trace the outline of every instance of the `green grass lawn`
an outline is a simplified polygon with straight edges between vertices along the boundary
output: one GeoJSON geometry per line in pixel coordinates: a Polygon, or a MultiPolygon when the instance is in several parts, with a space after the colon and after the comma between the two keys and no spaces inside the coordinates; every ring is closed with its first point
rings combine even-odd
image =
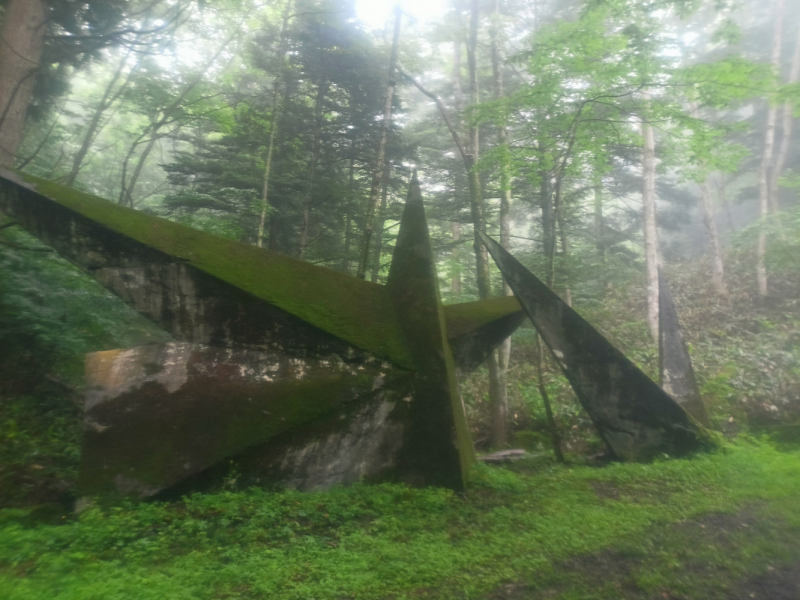
{"type": "Polygon", "coordinates": [[[0,510],[0,598],[11,600],[68,599],[84,600],[262,598],[266,599],[429,598],[689,598],[700,600],[730,597],[766,573],[779,573],[800,563],[800,451],[742,439],[723,451],[690,459],[595,467],[515,464],[513,469],[478,467],[470,490],[462,496],[443,489],[411,489],[398,485],[359,485],[321,493],[271,492],[258,489],[194,495],[178,502],[89,509],[78,517],[59,518],[60,524],[37,524],[25,510],[0,510]]]}

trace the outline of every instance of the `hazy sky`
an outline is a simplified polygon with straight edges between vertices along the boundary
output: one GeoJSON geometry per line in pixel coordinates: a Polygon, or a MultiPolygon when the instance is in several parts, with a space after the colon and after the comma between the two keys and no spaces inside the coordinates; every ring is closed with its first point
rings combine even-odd
{"type": "MultiPolygon", "coordinates": [[[[358,16],[368,27],[375,29],[382,29],[391,12],[396,0],[356,0],[356,8],[358,16]]],[[[403,11],[421,23],[438,20],[446,12],[449,0],[402,0],[401,4],[403,11]]]]}

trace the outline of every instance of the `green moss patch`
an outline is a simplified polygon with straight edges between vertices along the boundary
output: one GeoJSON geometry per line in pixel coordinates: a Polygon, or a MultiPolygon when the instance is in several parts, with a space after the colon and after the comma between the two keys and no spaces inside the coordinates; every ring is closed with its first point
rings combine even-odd
{"type": "MultiPolygon", "coordinates": [[[[404,341],[386,288],[335,271],[263,249],[219,237],[158,217],[115,204],[104,199],[20,172],[21,177],[39,192],[56,202],[119,233],[184,261],[222,281],[229,283],[341,339],[405,367],[413,365],[404,341]]],[[[488,301],[450,305],[445,308],[449,338],[454,338],[519,309],[515,299],[507,297],[488,301]]]]}
{"type": "Polygon", "coordinates": [[[93,508],[60,526],[34,525],[11,514],[0,520],[0,596],[10,600],[140,598],[244,599],[525,598],[587,599],[728,598],[769,573],[784,573],[800,560],[800,520],[796,509],[800,491],[800,451],[780,452],[765,444],[740,443],[723,452],[644,465],[618,464],[603,468],[544,466],[537,474],[521,475],[502,468],[476,467],[471,488],[462,495],[438,488],[410,489],[401,485],[352,486],[322,493],[268,492],[260,489],[194,495],[179,502],[132,505],[109,509],[93,508]]]}
{"type": "Polygon", "coordinates": [[[515,297],[511,296],[506,296],[488,300],[448,305],[444,306],[447,325],[447,337],[452,340],[475,330],[484,325],[513,313],[523,311],[515,297]]]}
{"type": "Polygon", "coordinates": [[[168,254],[241,289],[309,323],[350,343],[403,366],[410,366],[410,360],[385,288],[326,268],[320,267],[273,252],[222,238],[158,217],[117,205],[101,198],[25,174],[20,175],[38,191],[58,203],[119,233],[168,254]]]}

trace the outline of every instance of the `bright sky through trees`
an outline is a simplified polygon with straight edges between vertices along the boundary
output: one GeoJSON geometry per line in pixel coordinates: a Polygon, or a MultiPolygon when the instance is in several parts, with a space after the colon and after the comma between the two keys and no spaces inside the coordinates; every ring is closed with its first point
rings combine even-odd
{"type": "MultiPolygon", "coordinates": [[[[356,0],[356,11],[359,18],[371,29],[383,28],[395,4],[395,0],[356,0]]],[[[447,0],[403,0],[401,3],[404,13],[421,23],[426,23],[435,21],[443,16],[447,10],[447,0]]]]}

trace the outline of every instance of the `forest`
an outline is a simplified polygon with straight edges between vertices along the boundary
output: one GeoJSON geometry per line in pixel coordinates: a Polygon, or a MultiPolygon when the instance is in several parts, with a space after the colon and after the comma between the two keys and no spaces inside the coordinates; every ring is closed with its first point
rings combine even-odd
{"type": "Polygon", "coordinates": [[[459,371],[458,388],[477,459],[463,491],[387,479],[303,492],[286,485],[251,486],[232,460],[213,488],[145,501],[77,502],[89,354],[172,343],[179,339],[102,287],[97,273],[44,243],[22,220],[0,213],[0,598],[373,599],[431,598],[520,599],[800,599],[800,148],[800,3],[790,0],[451,0],[385,2],[352,0],[1,0],[0,11],[0,175],[54,183],[109,201],[126,214],[163,219],[221,239],[228,245],[207,245],[206,255],[243,245],[320,267],[336,281],[350,278],[387,286],[409,191],[419,181],[440,300],[446,307],[514,295],[479,237],[494,239],[656,383],[664,383],[659,318],[667,281],[692,363],[713,451],[634,462],[609,460],[604,439],[536,327],[528,319],[472,372],[459,371]]]}

